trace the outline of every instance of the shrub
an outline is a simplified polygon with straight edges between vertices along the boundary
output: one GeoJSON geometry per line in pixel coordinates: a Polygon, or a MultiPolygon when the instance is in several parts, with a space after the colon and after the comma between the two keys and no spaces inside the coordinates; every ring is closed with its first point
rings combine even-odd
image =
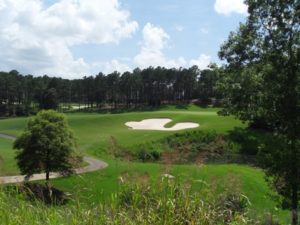
{"type": "Polygon", "coordinates": [[[141,149],[137,151],[135,155],[137,159],[143,161],[143,162],[148,161],[148,162],[151,161],[157,161],[161,159],[161,153],[156,150],[152,150],[148,151],[144,149],[141,149]]]}
{"type": "Polygon", "coordinates": [[[188,132],[178,133],[164,138],[160,140],[140,145],[136,147],[136,153],[135,158],[139,160],[146,161],[152,161],[165,160],[170,157],[174,158],[173,163],[177,163],[196,162],[199,157],[205,157],[205,155],[214,154],[222,155],[227,153],[231,153],[230,154],[239,152],[240,145],[234,143],[228,140],[226,136],[218,134],[215,132],[192,131],[188,132]]]}

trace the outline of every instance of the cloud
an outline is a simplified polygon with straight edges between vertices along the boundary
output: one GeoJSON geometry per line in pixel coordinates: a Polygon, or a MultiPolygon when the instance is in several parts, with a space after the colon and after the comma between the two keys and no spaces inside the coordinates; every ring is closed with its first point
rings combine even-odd
{"type": "Polygon", "coordinates": [[[182,65],[186,63],[183,57],[179,57],[178,59],[167,59],[162,50],[167,46],[167,42],[170,38],[168,34],[160,27],[155,26],[151,23],[147,23],[143,29],[143,41],[140,53],[134,58],[134,63],[136,63],[139,67],[144,68],[151,66],[155,67],[159,66],[163,66],[168,68],[173,67],[177,67],[182,65]]]}
{"type": "Polygon", "coordinates": [[[199,69],[206,69],[207,67],[211,62],[211,57],[207,55],[203,54],[201,54],[198,59],[194,59],[190,60],[189,65],[190,66],[194,66],[194,65],[198,66],[199,69]]]}
{"type": "Polygon", "coordinates": [[[93,63],[93,71],[100,71],[104,73],[104,74],[108,74],[113,72],[116,71],[122,73],[126,72],[127,71],[132,71],[132,68],[131,68],[125,63],[118,61],[120,60],[114,59],[108,62],[103,62],[93,63]]]}
{"type": "Polygon", "coordinates": [[[147,23],[144,28],[143,31],[143,36],[144,44],[143,48],[149,50],[158,51],[162,50],[170,37],[169,36],[162,28],[155,26],[150,23],[147,23]]]}
{"type": "Polygon", "coordinates": [[[227,16],[233,13],[242,14],[246,15],[247,13],[247,9],[248,9],[246,4],[244,4],[244,0],[216,0],[215,3],[214,7],[216,12],[227,16]]]}
{"type": "Polygon", "coordinates": [[[162,28],[154,25],[148,22],[143,29],[143,40],[141,49],[139,53],[134,58],[134,63],[138,66],[142,68],[146,68],[150,66],[156,67],[159,66],[170,68],[186,67],[196,65],[201,69],[205,68],[209,65],[211,57],[203,54],[197,59],[192,59],[188,61],[182,56],[175,59],[171,59],[166,56],[163,51],[168,45],[168,41],[170,37],[162,28]]]}
{"type": "MultiPolygon", "coordinates": [[[[118,43],[125,38],[129,38],[135,33],[138,28],[138,22],[130,20],[130,13],[120,7],[119,0],[87,0],[83,1],[73,0],[61,0],[48,7],[43,6],[42,0],[0,0],[0,69],[17,69],[21,72],[43,75],[43,74],[68,76],[70,77],[81,76],[85,73],[90,73],[91,66],[81,58],[74,58],[70,49],[71,46],[90,43],[97,44],[118,43]]],[[[109,63],[117,67],[116,60],[109,63]]]]}

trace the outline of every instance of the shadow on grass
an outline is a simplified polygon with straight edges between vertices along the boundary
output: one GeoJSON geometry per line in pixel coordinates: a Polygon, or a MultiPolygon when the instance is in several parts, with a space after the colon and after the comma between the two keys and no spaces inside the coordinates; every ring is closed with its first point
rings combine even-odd
{"type": "Polygon", "coordinates": [[[5,191],[12,193],[24,195],[25,198],[30,201],[38,201],[42,202],[46,205],[65,205],[70,199],[70,195],[56,188],[52,187],[48,184],[30,183],[25,183],[23,184],[12,185],[8,185],[5,187],[5,191]]]}
{"type": "MultiPolygon", "coordinates": [[[[164,109],[168,108],[169,105],[162,105],[158,106],[147,106],[129,107],[110,108],[86,108],[79,110],[67,111],[67,113],[76,113],[80,112],[85,113],[92,113],[90,112],[105,114],[117,114],[135,112],[150,112],[164,109]]],[[[177,104],[176,107],[177,109],[177,104]]]]}
{"type": "Polygon", "coordinates": [[[187,110],[188,109],[190,104],[179,104],[174,107],[177,109],[183,109],[187,110]]]}

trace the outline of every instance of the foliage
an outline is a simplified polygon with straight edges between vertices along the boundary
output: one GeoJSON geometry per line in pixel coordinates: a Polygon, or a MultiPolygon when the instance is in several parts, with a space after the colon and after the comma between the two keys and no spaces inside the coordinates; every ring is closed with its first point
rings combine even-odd
{"type": "MultiPolygon", "coordinates": [[[[268,161],[263,161],[263,165],[266,170],[268,175],[272,177],[270,180],[280,180],[286,190],[278,192],[287,200],[291,202],[292,213],[293,217],[292,224],[298,224],[298,206],[300,191],[300,149],[297,145],[300,138],[300,52],[299,44],[300,42],[300,19],[299,14],[300,6],[300,2],[295,0],[281,1],[255,0],[246,0],[249,15],[246,22],[240,26],[237,32],[232,32],[227,40],[221,48],[219,55],[228,62],[220,85],[220,89],[226,96],[227,112],[236,115],[238,118],[252,122],[256,120],[263,120],[267,123],[267,128],[273,130],[274,134],[276,138],[281,138],[284,147],[280,145],[275,147],[265,158],[272,160],[272,165],[268,161]],[[279,151],[284,151],[285,158],[278,156],[279,151]]],[[[270,183],[278,185],[277,181],[270,183]]]]}
{"type": "Polygon", "coordinates": [[[198,88],[197,90],[200,97],[200,101],[201,105],[209,105],[213,103],[212,100],[214,98],[221,98],[220,93],[218,93],[217,87],[217,83],[219,79],[220,74],[220,70],[216,64],[211,64],[208,69],[207,69],[201,71],[198,83],[198,88]]]}
{"type": "Polygon", "coordinates": [[[49,172],[59,172],[63,174],[67,174],[72,173],[73,166],[71,162],[71,158],[75,151],[75,143],[73,135],[69,128],[65,118],[63,115],[50,110],[51,111],[40,111],[35,118],[30,119],[24,132],[20,137],[18,137],[14,144],[14,148],[18,150],[16,158],[17,162],[22,174],[29,176],[33,175],[35,173],[45,172],[47,181],[49,178],[49,172]]]}
{"type": "Polygon", "coordinates": [[[238,145],[239,153],[247,155],[257,155],[260,149],[261,145],[265,144],[266,142],[270,142],[273,138],[272,133],[261,130],[250,128],[241,128],[235,127],[235,128],[229,131],[227,137],[230,141],[238,145]]]}
{"type": "Polygon", "coordinates": [[[210,131],[203,131],[200,130],[196,131],[190,131],[179,133],[174,134],[166,137],[159,140],[150,142],[140,145],[136,145],[135,158],[144,161],[156,161],[160,160],[165,162],[167,161],[170,163],[189,163],[193,162],[200,163],[206,161],[212,155],[221,157],[227,154],[238,154],[242,152],[241,147],[237,142],[233,142],[228,136],[220,134],[210,131]]]}
{"type": "MultiPolygon", "coordinates": [[[[272,140],[268,140],[265,144],[261,146],[260,155],[260,159],[262,163],[267,169],[266,171],[268,176],[267,178],[269,182],[278,193],[283,197],[291,195],[290,191],[292,187],[293,183],[289,182],[286,182],[286,180],[296,180],[300,178],[291,173],[287,172],[286,165],[293,161],[293,156],[291,148],[289,148],[289,140],[285,137],[287,136],[273,135],[272,140]]],[[[291,198],[281,198],[281,205],[283,208],[292,209],[291,198]]],[[[297,141],[296,148],[300,149],[300,141],[297,141]]]]}
{"type": "Polygon", "coordinates": [[[57,109],[59,104],[58,101],[58,99],[56,89],[52,88],[46,90],[44,90],[41,95],[39,99],[38,97],[39,104],[39,108],[42,109],[48,110],[49,109],[57,109]]]}
{"type": "Polygon", "coordinates": [[[122,74],[115,72],[105,75],[102,72],[96,75],[73,80],[45,76],[41,77],[34,77],[30,75],[23,76],[16,71],[6,72],[0,72],[0,115],[4,116],[27,115],[40,109],[56,109],[65,110],[70,108],[75,105],[79,108],[87,108],[88,111],[94,108],[100,109],[135,108],[147,106],[152,107],[158,107],[165,104],[182,104],[187,103],[195,99],[200,99],[202,103],[208,102],[213,98],[217,97],[215,86],[219,76],[218,67],[215,65],[210,68],[202,71],[196,66],[186,69],[169,69],[161,67],[154,68],[150,67],[142,70],[137,68],[132,72],[126,72],[122,74]]]}

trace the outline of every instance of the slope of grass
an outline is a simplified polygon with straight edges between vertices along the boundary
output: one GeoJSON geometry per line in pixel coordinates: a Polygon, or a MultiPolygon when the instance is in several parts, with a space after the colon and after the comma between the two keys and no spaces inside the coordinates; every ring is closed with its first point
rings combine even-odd
{"type": "Polygon", "coordinates": [[[19,174],[19,170],[16,164],[16,162],[14,158],[15,156],[15,152],[12,148],[12,144],[13,142],[12,140],[8,140],[1,138],[0,139],[0,175],[10,175],[19,174]]]}
{"type": "Polygon", "coordinates": [[[53,180],[52,183],[54,186],[75,194],[76,198],[80,198],[82,203],[88,205],[97,202],[110,202],[113,194],[120,191],[120,185],[121,177],[126,180],[127,177],[134,177],[134,182],[145,179],[150,179],[154,181],[158,179],[162,179],[162,174],[169,174],[175,176],[175,179],[188,185],[192,185],[192,191],[199,192],[204,185],[221,194],[226,189],[235,189],[248,197],[251,204],[250,208],[252,214],[262,216],[271,213],[283,221],[288,221],[289,217],[288,211],[277,209],[275,201],[270,196],[274,194],[270,189],[264,179],[264,174],[261,170],[247,166],[231,164],[227,165],[207,165],[203,166],[179,165],[163,165],[151,163],[143,163],[121,162],[109,160],[109,167],[104,170],[83,175],[84,176],[75,176],[53,180]]]}
{"type": "MultiPolygon", "coordinates": [[[[214,130],[219,133],[226,133],[232,130],[236,127],[245,127],[245,125],[232,117],[221,117],[217,115],[217,109],[206,108],[202,108],[195,106],[188,106],[180,107],[171,106],[164,107],[156,111],[136,112],[129,112],[116,114],[82,113],[70,113],[66,114],[70,125],[77,137],[80,150],[87,154],[102,158],[109,163],[109,167],[104,170],[83,175],[57,179],[51,182],[56,186],[72,193],[80,198],[82,202],[89,204],[102,201],[110,201],[112,194],[119,190],[119,177],[137,173],[145,176],[149,176],[153,179],[157,178],[163,173],[169,173],[179,178],[184,182],[189,179],[196,180],[203,180],[213,187],[218,187],[222,192],[222,185],[232,183],[231,177],[234,177],[240,187],[242,193],[248,196],[252,204],[252,208],[255,213],[273,212],[284,220],[287,216],[287,211],[277,211],[275,202],[269,196],[270,190],[264,180],[262,171],[250,167],[238,165],[209,165],[202,167],[190,165],[176,165],[170,166],[148,163],[120,162],[111,158],[107,152],[110,149],[112,137],[122,147],[129,149],[136,145],[154,141],[178,132],[186,132],[184,131],[171,132],[159,131],[137,131],[128,129],[124,124],[129,121],[138,121],[151,118],[169,118],[173,120],[172,124],[167,124],[169,126],[177,122],[195,122],[201,125],[194,130],[204,130],[202,131],[214,130]]],[[[14,135],[19,135],[26,125],[28,118],[16,118],[14,119],[6,119],[0,120],[0,133],[4,133],[14,135]]],[[[9,144],[5,143],[3,149],[9,150],[9,144]]],[[[197,192],[197,181],[193,188],[197,192]]],[[[8,141],[4,141],[0,139],[0,144],[8,141]]],[[[14,170],[8,167],[6,171],[14,170]]],[[[203,186],[203,181],[198,184],[203,186]]]]}

